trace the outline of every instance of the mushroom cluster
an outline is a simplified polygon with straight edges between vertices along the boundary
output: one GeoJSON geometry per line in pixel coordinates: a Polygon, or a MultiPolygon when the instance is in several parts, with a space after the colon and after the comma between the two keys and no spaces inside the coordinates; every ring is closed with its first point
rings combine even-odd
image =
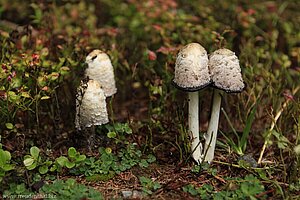
{"type": "Polygon", "coordinates": [[[236,93],[240,92],[244,89],[245,85],[242,78],[239,61],[235,53],[227,49],[219,49],[212,53],[208,58],[206,50],[199,43],[190,43],[182,48],[178,53],[175,65],[175,74],[173,82],[176,87],[180,89],[188,92],[189,111],[188,124],[192,139],[192,143],[191,148],[193,157],[196,162],[201,163],[203,160],[209,163],[213,160],[218,128],[222,90],[228,93],[236,93]],[[208,86],[214,87],[213,103],[208,130],[204,136],[205,142],[204,150],[199,138],[199,110],[198,105],[199,99],[197,90],[198,91],[208,86]]]}
{"type": "Polygon", "coordinates": [[[100,50],[93,50],[86,58],[86,63],[88,64],[88,68],[85,71],[85,79],[81,83],[77,90],[76,109],[75,126],[77,130],[81,130],[90,127],[105,124],[109,122],[106,103],[106,98],[114,95],[117,91],[114,75],[113,67],[109,58],[107,54],[100,50]]]}

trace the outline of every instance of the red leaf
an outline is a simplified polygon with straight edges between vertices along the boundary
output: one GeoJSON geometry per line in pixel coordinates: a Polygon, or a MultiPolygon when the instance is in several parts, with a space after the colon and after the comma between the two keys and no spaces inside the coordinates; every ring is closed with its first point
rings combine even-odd
{"type": "Polygon", "coordinates": [[[160,52],[164,54],[170,54],[168,53],[178,50],[174,47],[169,47],[161,46],[160,48],[156,50],[156,52],[160,52]]]}
{"type": "Polygon", "coordinates": [[[157,57],[155,53],[156,52],[154,52],[150,50],[148,50],[148,59],[152,61],[153,61],[157,59],[157,57]]]}

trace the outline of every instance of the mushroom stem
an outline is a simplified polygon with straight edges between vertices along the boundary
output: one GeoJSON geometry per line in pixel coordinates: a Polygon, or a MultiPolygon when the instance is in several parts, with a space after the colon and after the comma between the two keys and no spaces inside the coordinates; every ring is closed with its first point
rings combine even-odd
{"type": "Polygon", "coordinates": [[[113,94],[109,100],[109,107],[110,115],[111,115],[110,119],[112,122],[113,125],[115,123],[114,120],[113,103],[113,100],[114,96],[113,94]]]}
{"type": "Polygon", "coordinates": [[[202,144],[200,143],[199,136],[199,118],[198,111],[199,97],[198,92],[189,92],[188,100],[189,104],[188,121],[189,130],[191,134],[192,140],[191,151],[192,149],[192,155],[195,161],[199,163],[203,162],[202,161],[202,154],[201,156],[202,150],[202,144]]]}
{"type": "Polygon", "coordinates": [[[206,154],[204,160],[208,162],[209,163],[211,163],[214,157],[214,153],[215,149],[217,135],[218,129],[219,120],[221,101],[221,97],[222,93],[220,90],[216,89],[214,89],[213,102],[211,116],[209,124],[207,133],[205,135],[205,141],[204,154],[206,154]]]}

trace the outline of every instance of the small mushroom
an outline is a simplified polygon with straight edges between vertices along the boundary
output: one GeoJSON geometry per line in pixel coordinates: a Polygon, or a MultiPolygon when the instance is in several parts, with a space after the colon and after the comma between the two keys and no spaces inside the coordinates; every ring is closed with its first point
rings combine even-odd
{"type": "Polygon", "coordinates": [[[188,92],[188,101],[189,105],[188,123],[189,131],[192,137],[192,143],[191,148],[193,153],[192,156],[196,162],[201,163],[202,161],[202,145],[199,139],[199,102],[199,97],[197,91],[205,87],[211,83],[211,81],[208,66],[208,58],[206,50],[198,43],[190,43],[182,48],[178,53],[175,65],[175,76],[173,82],[176,87],[181,90],[188,92]]]}
{"type": "Polygon", "coordinates": [[[239,61],[235,53],[227,49],[218,49],[212,53],[209,57],[209,63],[208,65],[213,83],[212,85],[217,89],[214,89],[213,102],[210,120],[207,133],[205,135],[204,160],[210,163],[213,160],[216,142],[218,127],[220,110],[221,102],[222,90],[228,93],[238,93],[242,92],[245,86],[242,78],[240,64],[239,66],[239,61]]]}
{"type": "Polygon", "coordinates": [[[100,50],[93,50],[86,58],[86,63],[88,64],[88,68],[85,71],[85,77],[98,81],[102,87],[104,91],[106,97],[109,97],[115,94],[117,91],[114,75],[114,72],[112,64],[110,59],[108,55],[107,54],[100,50]]]}
{"type": "Polygon", "coordinates": [[[77,92],[76,104],[76,108],[75,127],[79,130],[85,129],[87,127],[92,127],[92,126],[105,124],[109,122],[108,117],[104,92],[101,88],[99,83],[95,80],[90,80],[86,83],[83,83],[78,87],[77,92]]]}

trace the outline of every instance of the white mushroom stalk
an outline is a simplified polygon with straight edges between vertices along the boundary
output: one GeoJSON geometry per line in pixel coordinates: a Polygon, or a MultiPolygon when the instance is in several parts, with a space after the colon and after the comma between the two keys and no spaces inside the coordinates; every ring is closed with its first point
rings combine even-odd
{"type": "Polygon", "coordinates": [[[114,74],[114,70],[110,59],[108,55],[102,51],[100,50],[93,50],[86,58],[86,63],[88,64],[88,68],[85,71],[85,77],[98,81],[102,87],[104,91],[106,97],[109,97],[115,94],[117,91],[114,74]]]}
{"type": "Polygon", "coordinates": [[[213,104],[212,106],[211,117],[209,124],[207,133],[205,135],[204,160],[211,164],[214,157],[215,148],[217,136],[219,120],[221,102],[222,90],[228,93],[239,93],[244,89],[245,85],[242,78],[240,64],[239,66],[239,61],[235,53],[227,49],[219,49],[212,53],[209,58],[209,68],[211,76],[213,83],[213,87],[218,89],[214,89],[213,104]]]}
{"type": "Polygon", "coordinates": [[[77,91],[76,106],[76,110],[75,125],[76,129],[80,130],[84,129],[88,127],[105,124],[109,122],[108,117],[104,92],[101,88],[99,83],[97,81],[93,80],[89,80],[86,84],[82,83],[78,88],[77,91]]]}
{"type": "Polygon", "coordinates": [[[188,118],[188,122],[189,130],[192,140],[191,151],[193,152],[192,155],[196,162],[201,163],[203,158],[202,157],[202,150],[203,148],[199,138],[199,97],[197,91],[209,85],[211,81],[208,66],[208,58],[206,50],[198,43],[190,43],[182,48],[179,52],[177,56],[175,67],[175,76],[173,82],[176,87],[181,90],[188,92],[189,111],[188,118]]]}

